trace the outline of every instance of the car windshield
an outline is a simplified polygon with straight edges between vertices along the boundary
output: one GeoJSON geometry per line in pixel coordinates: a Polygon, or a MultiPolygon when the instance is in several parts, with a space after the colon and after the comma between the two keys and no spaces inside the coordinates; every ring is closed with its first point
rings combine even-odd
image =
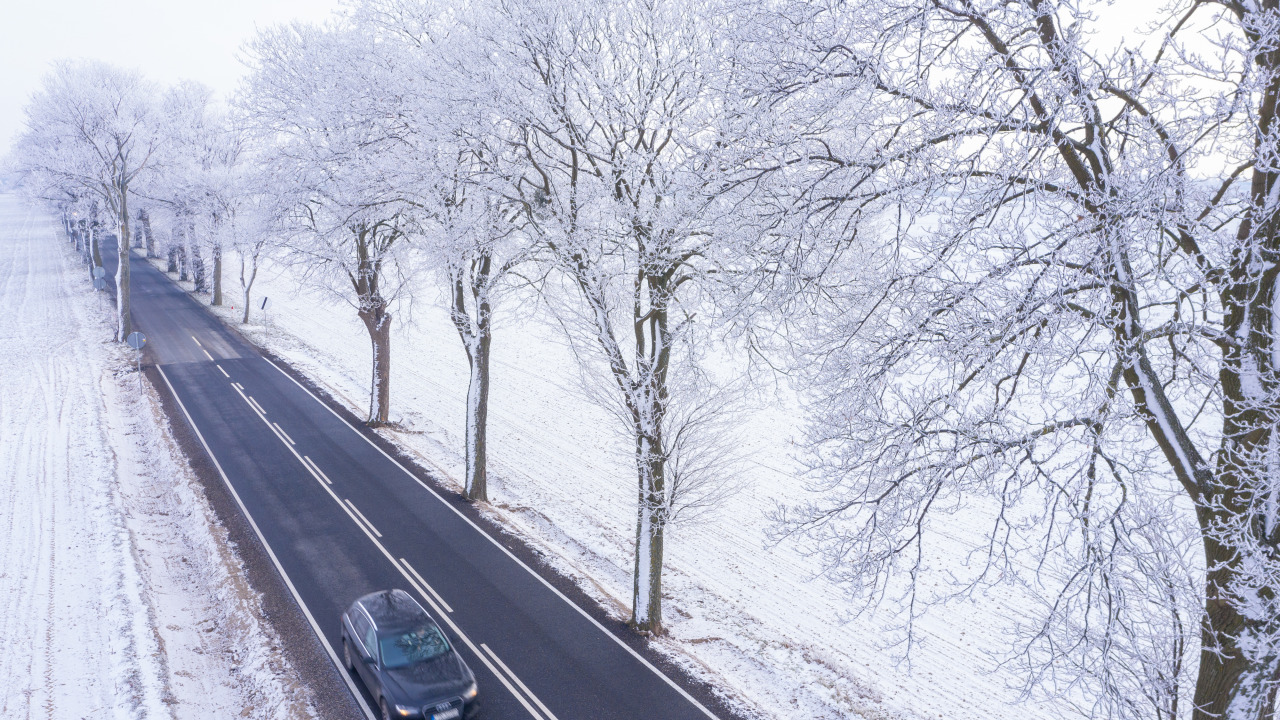
{"type": "Polygon", "coordinates": [[[379,639],[383,663],[385,668],[398,668],[429,660],[441,655],[449,650],[448,642],[438,628],[433,625],[427,625],[415,630],[379,639]]]}

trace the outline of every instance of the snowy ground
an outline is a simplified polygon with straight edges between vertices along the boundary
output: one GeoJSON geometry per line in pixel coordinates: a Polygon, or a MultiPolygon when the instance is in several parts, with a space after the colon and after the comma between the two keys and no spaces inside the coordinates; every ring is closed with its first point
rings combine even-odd
{"type": "Polygon", "coordinates": [[[157,399],[147,384],[140,392],[130,350],[110,341],[113,323],[106,297],[94,293],[87,275],[52,220],[15,195],[0,195],[0,392],[0,648],[0,718],[312,718],[306,690],[297,686],[258,610],[257,597],[244,582],[241,567],[170,433],[157,399]]]}
{"type": "MultiPolygon", "coordinates": [[[[790,452],[801,414],[781,398],[750,416],[741,433],[747,458],[746,487],[712,517],[677,529],[668,537],[664,614],[672,636],[659,645],[674,659],[724,689],[747,714],[764,718],[1005,718],[1023,720],[1064,717],[1067,708],[1018,701],[1017,678],[997,667],[992,655],[1008,649],[1002,628],[1020,613],[1018,603],[1003,593],[954,607],[920,622],[910,666],[893,661],[891,612],[846,620],[851,605],[836,586],[814,577],[816,567],[792,546],[767,543],[765,513],[779,501],[794,501],[805,492],[790,452]]],[[[489,439],[493,515],[533,545],[614,614],[626,618],[634,533],[634,475],[625,441],[612,431],[614,420],[582,397],[571,357],[555,329],[526,314],[518,318],[509,313],[495,320],[489,439]]],[[[462,437],[467,368],[459,340],[443,309],[422,303],[413,310],[413,323],[398,325],[392,339],[392,418],[398,427],[384,434],[456,483],[463,476],[462,437]]],[[[285,358],[359,413],[367,412],[370,353],[366,332],[351,308],[299,289],[287,270],[276,268],[261,272],[255,288],[255,315],[243,331],[249,338],[285,358]],[[273,303],[264,314],[256,310],[264,294],[273,303]]],[[[238,306],[236,273],[227,271],[227,302],[238,306]]],[[[237,327],[241,309],[223,308],[216,311],[237,327]]]]}

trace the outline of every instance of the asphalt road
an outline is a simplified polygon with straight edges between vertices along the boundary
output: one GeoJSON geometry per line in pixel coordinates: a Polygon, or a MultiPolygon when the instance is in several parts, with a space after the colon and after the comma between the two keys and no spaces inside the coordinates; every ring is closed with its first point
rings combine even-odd
{"type": "MultiPolygon", "coordinates": [[[[226,327],[148,262],[136,257],[131,263],[134,328],[147,334],[147,358],[177,400],[183,417],[171,418],[176,426],[188,422],[336,666],[340,650],[339,616],[355,598],[378,589],[401,587],[415,595],[439,621],[477,675],[486,720],[604,720],[616,718],[702,719],[726,716],[703,688],[671,671],[634,635],[572,599],[564,581],[532,568],[525,554],[487,528],[453,498],[384,451],[368,429],[342,416],[226,327]]],[[[344,671],[342,676],[369,716],[370,699],[360,682],[344,671]]],[[[114,241],[102,243],[110,279],[114,280],[114,241]]]]}

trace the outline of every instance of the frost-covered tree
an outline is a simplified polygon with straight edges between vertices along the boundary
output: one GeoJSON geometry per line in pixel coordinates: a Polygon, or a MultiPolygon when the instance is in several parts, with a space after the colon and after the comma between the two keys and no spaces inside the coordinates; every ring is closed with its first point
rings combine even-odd
{"type": "Polygon", "coordinates": [[[1272,719],[1280,673],[1280,374],[1276,281],[1280,268],[1276,98],[1280,97],[1280,11],[1271,0],[1125,5],[1152,25],[1151,35],[1116,39],[1114,9],[1104,4],[1058,0],[874,0],[790,4],[768,44],[779,51],[765,76],[780,112],[791,113],[798,140],[775,167],[786,207],[803,211],[778,256],[792,259],[816,309],[806,349],[815,416],[809,441],[817,495],[780,515],[786,530],[808,540],[834,578],[873,596],[905,582],[912,616],[937,596],[925,582],[937,553],[954,552],[958,540],[935,533],[950,515],[985,528],[950,592],[1011,580],[1042,604],[1035,622],[1024,622],[1020,658],[1038,689],[1062,694],[1089,717],[1272,719]]]}
{"type": "Polygon", "coordinates": [[[41,177],[41,184],[94,195],[111,215],[117,229],[119,260],[116,275],[117,341],[123,341],[131,331],[129,267],[130,208],[135,183],[152,169],[154,157],[164,138],[159,128],[155,87],[139,74],[97,62],[58,63],[26,107],[26,129],[17,141],[15,156],[21,170],[41,177]]]}
{"type": "Polygon", "coordinates": [[[253,287],[263,261],[279,249],[284,232],[283,225],[289,217],[290,209],[287,199],[269,190],[279,184],[267,175],[269,168],[263,168],[258,158],[250,155],[243,158],[238,171],[230,180],[234,191],[227,194],[226,221],[221,227],[225,240],[225,246],[235,251],[238,261],[238,276],[243,306],[241,322],[246,325],[250,319],[253,287]]]}
{"type": "Polygon", "coordinates": [[[470,374],[467,398],[466,427],[466,467],[465,492],[468,499],[487,501],[487,416],[493,315],[496,298],[513,269],[525,258],[528,248],[522,229],[516,221],[518,211],[499,193],[486,186],[483,170],[487,156],[479,146],[453,151],[451,159],[457,159],[457,174],[442,186],[438,214],[430,226],[436,231],[428,251],[442,270],[449,298],[450,317],[458,333],[468,360],[470,374]],[[467,176],[471,173],[481,173],[481,177],[467,176]]]}
{"type": "Polygon", "coordinates": [[[157,257],[155,241],[150,214],[146,207],[140,207],[137,212],[137,218],[138,224],[142,237],[142,245],[146,252],[147,258],[153,258],[157,257]]]}
{"type": "Polygon", "coordinates": [[[354,306],[369,335],[373,351],[369,424],[383,424],[389,421],[391,304],[409,297],[414,264],[407,252],[407,207],[402,183],[398,182],[408,129],[398,114],[397,97],[385,89],[398,86],[398,54],[374,41],[368,30],[339,19],[325,28],[297,25],[265,31],[251,45],[253,71],[242,105],[266,149],[263,161],[273,163],[271,176],[287,184],[271,189],[290,202],[290,241],[285,244],[286,258],[296,262],[316,285],[354,306]]]}
{"type": "MultiPolygon", "coordinates": [[[[197,291],[210,293],[212,306],[223,304],[223,255],[229,219],[250,189],[243,180],[245,174],[246,132],[233,122],[233,116],[215,101],[212,90],[198,83],[184,82],[170,89],[163,97],[165,132],[169,139],[164,153],[161,172],[150,182],[149,195],[162,201],[173,215],[178,230],[174,239],[181,243],[176,254],[179,259],[189,261],[197,291]],[[211,269],[204,264],[206,252],[212,262],[211,269]]],[[[178,270],[186,280],[187,267],[185,263],[178,270]]]]}
{"type": "Polygon", "coordinates": [[[495,93],[520,133],[517,141],[527,167],[518,186],[519,196],[554,274],[548,287],[550,296],[573,298],[559,305],[561,320],[587,368],[604,367],[600,396],[615,410],[633,444],[637,475],[636,541],[631,624],[645,631],[662,634],[662,568],[665,536],[673,513],[694,489],[693,477],[678,471],[698,464],[676,462],[678,452],[697,453],[697,444],[679,442],[688,436],[682,404],[705,401],[697,365],[698,313],[706,310],[719,267],[732,253],[731,221],[732,178],[748,148],[751,128],[731,91],[736,44],[727,40],[740,18],[732,4],[713,2],[501,2],[496,21],[483,26],[495,93]]]}
{"type": "Polygon", "coordinates": [[[499,290],[530,252],[515,185],[524,167],[515,142],[516,132],[492,93],[483,53],[487,46],[453,4],[416,0],[371,0],[360,5],[354,16],[402,52],[404,64],[414,69],[398,76],[402,86],[382,89],[400,98],[400,114],[407,120],[401,162],[413,168],[398,179],[418,220],[419,251],[428,266],[435,267],[445,289],[451,318],[461,340],[469,368],[465,434],[465,495],[469,500],[487,501],[487,424],[493,313],[499,290]]]}

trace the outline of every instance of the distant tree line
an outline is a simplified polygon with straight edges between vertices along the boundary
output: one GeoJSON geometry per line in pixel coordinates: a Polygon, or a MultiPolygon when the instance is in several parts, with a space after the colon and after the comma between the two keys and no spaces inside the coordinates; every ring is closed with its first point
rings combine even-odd
{"type": "Polygon", "coordinates": [[[636,493],[632,625],[661,635],[663,540],[680,511],[716,503],[731,479],[728,383],[710,369],[717,348],[732,342],[793,381],[809,412],[801,449],[812,476],[809,500],[775,509],[775,537],[803,545],[852,596],[902,603],[907,628],[935,605],[1008,583],[1037,602],[1017,625],[1009,660],[1023,669],[1029,691],[1058,697],[1086,717],[1272,720],[1280,681],[1280,238],[1280,8],[1271,0],[1179,0],[1137,9],[1150,29],[1109,47],[1099,38],[1116,9],[1086,0],[526,0],[363,0],[323,24],[268,28],[247,47],[251,73],[241,94],[222,105],[195,83],[161,90],[136,74],[93,63],[60,64],[28,106],[28,127],[14,154],[28,190],[47,201],[94,266],[102,228],[119,236],[117,337],[129,333],[129,243],[223,303],[225,263],[238,263],[245,323],[259,263],[270,257],[353,308],[371,338],[370,425],[390,422],[392,315],[428,286],[440,289],[471,371],[466,413],[466,497],[485,502],[491,320],[503,299],[533,297],[564,331],[599,402],[613,410],[634,449],[636,493]],[[971,560],[965,568],[934,568],[930,558],[960,546],[971,560]],[[985,529],[966,541],[939,532],[954,516],[985,529]]]}

